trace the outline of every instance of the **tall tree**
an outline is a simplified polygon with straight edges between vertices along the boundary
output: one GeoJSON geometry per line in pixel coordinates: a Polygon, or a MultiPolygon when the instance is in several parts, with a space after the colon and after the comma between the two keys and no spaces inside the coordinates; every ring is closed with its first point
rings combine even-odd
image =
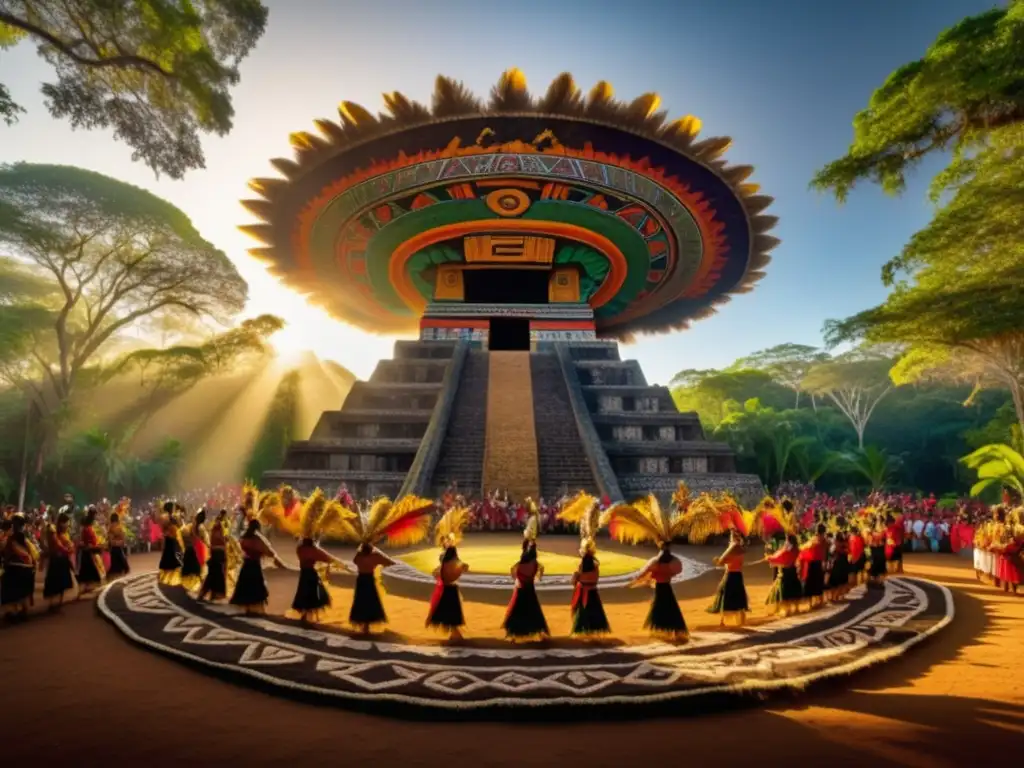
{"type": "Polygon", "coordinates": [[[892,360],[875,356],[868,351],[855,350],[813,367],[808,372],[803,385],[808,392],[828,397],[839,411],[849,420],[857,435],[859,448],[863,451],[865,430],[877,405],[893,388],[887,375],[892,365],[892,360]]]}
{"type": "Polygon", "coordinates": [[[794,391],[795,395],[794,407],[799,407],[800,397],[803,391],[803,381],[810,368],[829,359],[829,354],[813,346],[791,343],[785,343],[760,351],[739,359],[729,368],[733,370],[757,370],[766,373],[776,382],[794,391]]]}
{"type": "Polygon", "coordinates": [[[94,376],[119,336],[143,320],[161,315],[188,314],[226,321],[244,307],[248,288],[227,256],[202,238],[181,211],[147,192],[99,174],[70,167],[20,164],[0,167],[0,241],[31,274],[43,278],[52,290],[49,297],[7,307],[32,316],[13,346],[0,351],[0,378],[26,391],[43,420],[52,444],[76,389],[94,376]]]}
{"type": "Polygon", "coordinates": [[[783,409],[790,403],[790,396],[787,389],[774,381],[770,375],[761,371],[731,369],[726,371],[706,371],[694,372],[684,371],[674,377],[673,382],[690,381],[690,386],[677,386],[671,390],[676,404],[681,411],[695,411],[699,416],[707,428],[715,428],[728,413],[723,406],[730,401],[743,403],[756,398],[764,407],[783,409]]]}
{"type": "MultiPolygon", "coordinates": [[[[158,173],[180,179],[188,170],[205,167],[199,133],[227,134],[231,129],[234,112],[228,90],[239,82],[238,64],[249,54],[265,30],[268,9],[256,0],[69,0],[61,3],[43,0],[0,0],[0,48],[26,38],[38,43],[40,55],[55,68],[56,81],[42,85],[47,107],[54,117],[69,120],[74,128],[112,128],[116,137],[133,148],[133,159],[141,160],[158,173]]],[[[9,91],[0,84],[0,118],[11,124],[23,110],[11,99],[9,91]]]]}
{"type": "Polygon", "coordinates": [[[891,193],[904,189],[906,174],[926,156],[952,150],[955,162],[987,147],[992,131],[1024,122],[1024,0],[1009,0],[1008,5],[968,18],[939,35],[922,58],[898,68],[871,97],[868,106],[854,119],[854,139],[845,156],[823,168],[811,183],[819,189],[831,191],[843,201],[856,183],[866,180],[880,184],[891,193]]]}

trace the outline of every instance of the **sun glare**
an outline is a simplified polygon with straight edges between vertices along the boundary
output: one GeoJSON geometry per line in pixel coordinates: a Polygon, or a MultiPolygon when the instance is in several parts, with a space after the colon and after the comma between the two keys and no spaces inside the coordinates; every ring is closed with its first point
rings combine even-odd
{"type": "Polygon", "coordinates": [[[301,360],[303,355],[312,350],[308,340],[304,338],[297,325],[289,324],[269,338],[269,342],[274,352],[276,360],[282,365],[289,366],[297,365],[301,360]]]}

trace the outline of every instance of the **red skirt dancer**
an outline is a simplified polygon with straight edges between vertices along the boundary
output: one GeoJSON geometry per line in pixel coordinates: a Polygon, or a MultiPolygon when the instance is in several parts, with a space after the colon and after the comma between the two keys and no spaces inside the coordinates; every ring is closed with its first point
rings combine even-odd
{"type": "Polygon", "coordinates": [[[997,557],[996,576],[1004,585],[1015,587],[1021,583],[1023,566],[1020,555],[1023,543],[1014,541],[1007,545],[997,557]]]}

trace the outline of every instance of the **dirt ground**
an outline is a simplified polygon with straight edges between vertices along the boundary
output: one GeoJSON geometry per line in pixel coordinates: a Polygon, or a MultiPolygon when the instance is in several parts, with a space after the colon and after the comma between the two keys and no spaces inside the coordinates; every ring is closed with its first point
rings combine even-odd
{"type": "MultiPolygon", "coordinates": [[[[946,584],[954,591],[957,615],[954,624],[900,659],[785,700],[695,717],[592,723],[460,723],[404,722],[280,699],[211,678],[130,644],[98,616],[90,600],[70,605],[57,615],[40,614],[25,623],[0,628],[0,713],[6,734],[2,765],[25,765],[43,759],[45,764],[155,766],[173,765],[370,764],[381,766],[489,765],[634,766],[654,764],[852,766],[972,766],[991,759],[1014,760],[1024,742],[1024,601],[976,582],[968,560],[948,555],[910,555],[907,572],[946,584]]],[[[702,612],[717,580],[712,573],[684,585],[679,593],[691,628],[710,628],[715,621],[702,612]]],[[[422,628],[423,602],[391,592],[386,599],[395,627],[418,640],[431,637],[422,628]]],[[[493,643],[503,607],[493,602],[466,604],[471,636],[481,643],[493,643]]],[[[610,605],[609,615],[621,641],[643,638],[631,630],[642,621],[645,606],[639,602],[610,605]]],[[[279,572],[272,577],[273,608],[281,610],[290,597],[293,575],[279,572]]],[[[564,631],[569,619],[558,598],[548,598],[547,611],[554,632],[564,631]]],[[[767,578],[752,568],[750,594],[754,605],[762,603],[767,578]]],[[[335,621],[348,610],[347,589],[337,588],[335,621]]],[[[137,571],[156,566],[154,555],[134,558],[137,571]]]]}

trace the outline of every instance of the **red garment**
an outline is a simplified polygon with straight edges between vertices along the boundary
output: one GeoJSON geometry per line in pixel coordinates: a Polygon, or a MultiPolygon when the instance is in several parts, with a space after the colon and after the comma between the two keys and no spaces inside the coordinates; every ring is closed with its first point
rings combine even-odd
{"type": "Polygon", "coordinates": [[[785,568],[795,566],[800,554],[796,548],[788,546],[768,557],[768,562],[772,567],[785,568]]]}
{"type": "Polygon", "coordinates": [[[284,514],[287,519],[298,513],[301,507],[300,503],[298,499],[293,499],[291,504],[284,508],[284,514]]]}
{"type": "Polygon", "coordinates": [[[801,574],[801,580],[806,580],[810,563],[815,562],[824,562],[826,556],[825,543],[818,537],[816,537],[800,551],[798,558],[800,564],[801,574]]]}
{"type": "Polygon", "coordinates": [[[1022,546],[1021,542],[1015,541],[1007,545],[997,557],[996,576],[1001,582],[1014,585],[1022,583],[1022,564],[1019,556],[1022,546]]]}
{"type": "Polygon", "coordinates": [[[81,535],[82,544],[84,549],[95,549],[99,547],[99,542],[95,532],[91,525],[87,525],[82,528],[81,535]]]}
{"type": "Polygon", "coordinates": [[[852,562],[856,562],[864,555],[865,549],[865,543],[863,537],[858,534],[854,534],[849,537],[848,543],[849,549],[849,560],[852,562]]]}

